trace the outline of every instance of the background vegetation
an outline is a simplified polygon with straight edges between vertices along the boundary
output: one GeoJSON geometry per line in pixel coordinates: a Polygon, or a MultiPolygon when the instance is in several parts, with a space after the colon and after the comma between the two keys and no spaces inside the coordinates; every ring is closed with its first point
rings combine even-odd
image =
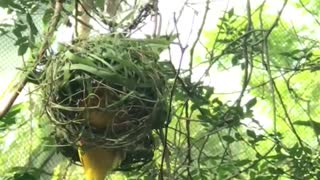
{"type": "MultiPolygon", "coordinates": [[[[110,176],[111,179],[259,179],[320,179],[319,136],[320,132],[319,109],[320,83],[318,79],[320,66],[319,23],[319,2],[308,0],[291,1],[287,0],[277,1],[226,1],[222,3],[218,1],[185,1],[178,3],[171,12],[166,1],[153,2],[153,12],[145,15],[135,24],[145,2],[130,7],[127,14],[111,20],[120,23],[122,28],[107,30],[121,31],[128,26],[132,37],[144,35],[151,37],[155,35],[178,34],[168,51],[163,53],[163,58],[170,60],[175,68],[174,78],[170,79],[169,105],[170,123],[164,128],[155,133],[157,148],[153,161],[142,168],[126,172],[118,172],[110,176]],[[154,24],[155,17],[163,27],[148,28],[148,24],[154,24]]],[[[41,108],[41,100],[35,85],[27,85],[23,98],[0,120],[0,174],[7,179],[83,179],[82,169],[57,153],[50,134],[52,128],[41,108]]],[[[0,61],[2,77],[7,77],[9,72],[20,72],[17,76],[10,81],[7,91],[3,91],[2,100],[6,98],[6,93],[21,81],[21,75],[31,67],[44,40],[52,42],[58,39],[58,33],[46,40],[48,31],[53,13],[54,1],[13,0],[2,0],[0,5],[7,13],[11,14],[14,21],[0,23],[1,40],[0,61]],[[24,67],[16,71],[13,67],[20,65],[24,67]]],[[[65,1],[61,20],[57,27],[68,24],[67,17],[71,15],[74,1],[65,1]]]]}

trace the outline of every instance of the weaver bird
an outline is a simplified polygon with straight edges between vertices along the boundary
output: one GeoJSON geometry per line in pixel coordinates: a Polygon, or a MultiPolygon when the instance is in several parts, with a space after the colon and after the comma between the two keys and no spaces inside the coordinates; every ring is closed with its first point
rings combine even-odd
{"type": "MultiPolygon", "coordinates": [[[[115,168],[119,166],[121,162],[124,158],[124,152],[120,149],[108,149],[98,145],[86,145],[91,143],[90,142],[86,142],[80,139],[78,151],[80,159],[84,169],[86,178],[88,180],[104,180],[108,172],[115,168]]],[[[117,121],[119,117],[116,117],[115,113],[102,110],[94,109],[89,109],[84,112],[84,117],[92,128],[94,128],[98,133],[99,131],[103,132],[107,131],[113,128],[113,123],[117,121]]],[[[97,107],[101,109],[105,108],[111,95],[107,95],[107,93],[105,89],[96,88],[94,94],[79,104],[88,107],[97,107]]]]}
{"type": "Polygon", "coordinates": [[[108,172],[115,168],[119,166],[123,158],[123,154],[121,151],[112,149],[107,149],[100,147],[92,147],[88,149],[84,149],[84,151],[80,146],[79,148],[79,156],[85,172],[86,179],[89,180],[104,180],[108,172]]]}
{"type": "MultiPolygon", "coordinates": [[[[87,180],[104,180],[108,172],[119,165],[124,158],[124,152],[120,149],[107,149],[100,146],[87,146],[88,142],[86,142],[82,138],[79,143],[78,151],[80,160],[84,168],[85,174],[87,180]]],[[[102,132],[113,128],[113,124],[117,119],[115,113],[93,109],[88,109],[90,110],[85,111],[83,116],[86,119],[90,126],[97,130],[102,132]]],[[[79,39],[84,39],[88,38],[90,31],[90,27],[89,23],[92,9],[94,4],[94,0],[83,0],[80,6],[79,4],[78,6],[76,18],[81,20],[76,29],[76,33],[79,39]]],[[[105,108],[110,97],[106,95],[106,90],[101,88],[97,87],[94,93],[96,96],[89,97],[80,103],[81,106],[86,107],[92,107],[105,108]]],[[[120,0],[108,0],[107,5],[107,11],[111,16],[115,16],[116,12],[120,5],[120,0]]]]}

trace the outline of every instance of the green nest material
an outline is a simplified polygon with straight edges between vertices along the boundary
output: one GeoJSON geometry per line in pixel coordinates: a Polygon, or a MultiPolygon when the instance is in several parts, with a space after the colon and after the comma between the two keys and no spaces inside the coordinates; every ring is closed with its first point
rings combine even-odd
{"type": "Polygon", "coordinates": [[[107,36],[100,36],[86,41],[80,41],[70,46],[64,46],[60,52],[55,56],[50,58],[46,67],[45,79],[42,81],[45,97],[45,108],[50,118],[60,132],[62,131],[69,144],[73,144],[80,141],[84,141],[88,146],[98,146],[108,148],[128,147],[140,141],[148,135],[149,135],[152,129],[161,128],[165,122],[167,117],[167,93],[166,83],[168,79],[166,72],[168,72],[168,62],[158,62],[159,55],[161,51],[168,47],[171,41],[164,38],[139,40],[107,36]],[[94,121],[100,119],[92,117],[101,115],[109,119],[107,125],[99,125],[94,121]]]}

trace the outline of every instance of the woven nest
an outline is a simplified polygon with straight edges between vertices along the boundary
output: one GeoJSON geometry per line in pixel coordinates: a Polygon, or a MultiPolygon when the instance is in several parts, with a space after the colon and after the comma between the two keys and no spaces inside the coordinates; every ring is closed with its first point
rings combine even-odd
{"type": "Polygon", "coordinates": [[[87,146],[98,146],[108,148],[127,148],[135,145],[150,135],[151,130],[162,127],[167,117],[166,88],[167,77],[164,72],[166,71],[162,63],[158,61],[160,52],[168,46],[170,41],[164,39],[148,40],[143,40],[122,38],[107,36],[99,36],[89,40],[76,42],[72,45],[63,47],[58,54],[50,58],[46,66],[46,73],[42,84],[45,96],[45,107],[50,119],[55,125],[59,132],[62,132],[65,139],[69,144],[74,144],[80,141],[85,142],[87,146]]]}

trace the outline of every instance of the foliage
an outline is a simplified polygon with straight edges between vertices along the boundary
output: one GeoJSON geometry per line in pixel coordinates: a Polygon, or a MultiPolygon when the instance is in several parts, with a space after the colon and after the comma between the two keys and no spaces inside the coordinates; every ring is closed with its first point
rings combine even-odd
{"type": "Polygon", "coordinates": [[[15,105],[14,105],[8,113],[1,119],[0,124],[0,132],[5,130],[9,129],[11,125],[17,124],[18,115],[21,111],[21,109],[23,105],[24,104],[17,104],[15,105]]]}
{"type": "MultiPolygon", "coordinates": [[[[154,153],[153,160],[142,167],[135,170],[121,173],[129,179],[260,179],[320,179],[319,162],[319,122],[318,118],[319,96],[318,86],[319,64],[319,43],[315,36],[318,26],[313,24],[294,26],[284,17],[287,8],[295,8],[301,10],[303,15],[311,15],[316,25],[318,14],[317,9],[320,4],[312,1],[301,1],[293,3],[283,0],[277,13],[268,13],[268,9],[272,8],[269,1],[264,1],[254,7],[252,1],[247,1],[246,13],[239,13],[236,7],[227,9],[220,18],[216,28],[209,30],[200,25],[195,42],[188,49],[182,42],[177,23],[175,29],[177,36],[175,43],[180,51],[182,60],[186,52],[190,52],[189,67],[183,70],[180,65],[174,67],[173,62],[164,64],[172,69],[171,76],[168,82],[170,93],[168,102],[170,115],[162,118],[166,120],[165,128],[159,128],[153,132],[157,149],[154,153]],[[215,79],[212,75],[217,71],[227,71],[232,68],[241,70],[241,85],[237,93],[229,92],[236,97],[232,100],[225,100],[227,95],[222,95],[204,81],[193,81],[196,67],[201,65],[205,67],[201,77],[215,79]],[[200,51],[199,45],[204,45],[205,55],[201,54],[201,58],[195,57],[200,51]]],[[[41,5],[31,1],[1,1],[0,6],[17,15],[15,23],[11,25],[0,25],[0,30],[3,35],[11,31],[15,36],[19,55],[24,55],[29,47],[39,50],[37,40],[41,35],[33,20],[33,14],[44,6],[45,12],[42,17],[44,27],[50,27],[49,19],[54,14],[49,1],[41,1],[41,5]]],[[[124,29],[133,31],[138,23],[129,20],[140,15],[135,7],[134,12],[114,23],[106,23],[112,30],[127,35],[124,29]]],[[[16,106],[0,123],[0,131],[6,130],[16,122],[19,106],[16,106]]],[[[33,175],[20,170],[12,175],[17,178],[33,175]]],[[[72,3],[66,1],[66,8],[69,12],[63,15],[65,19],[71,13],[72,3]]],[[[206,12],[210,10],[208,1],[204,12],[203,23],[208,23],[206,12]]],[[[135,69],[137,65],[127,62],[126,67],[135,69]]],[[[97,11],[103,10],[101,1],[97,1],[98,5],[97,11]]],[[[123,54],[110,52],[114,56],[119,57],[123,54]]],[[[63,55],[75,57],[72,53],[63,55]]],[[[89,66],[90,61],[82,61],[89,66]]],[[[112,77],[111,81],[119,81],[112,77]]],[[[122,175],[116,174],[117,179],[122,175]]],[[[78,62],[83,59],[77,57],[78,62]]],[[[92,71],[85,66],[87,71],[92,71]]],[[[125,57],[120,59],[129,59],[125,57]]]]}

